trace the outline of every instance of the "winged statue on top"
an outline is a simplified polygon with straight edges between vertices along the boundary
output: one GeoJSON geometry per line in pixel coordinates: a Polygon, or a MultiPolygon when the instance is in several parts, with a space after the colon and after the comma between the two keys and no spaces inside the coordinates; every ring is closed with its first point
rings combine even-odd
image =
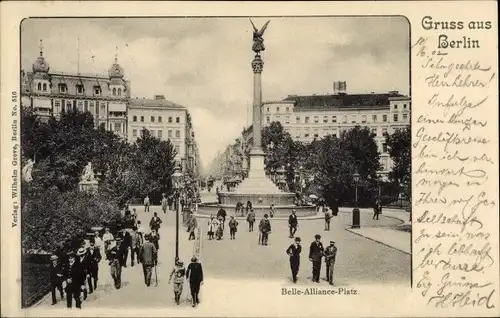
{"type": "Polygon", "coordinates": [[[268,21],[264,24],[260,30],[257,29],[254,24],[252,20],[250,18],[250,21],[252,25],[254,30],[253,33],[253,43],[252,50],[258,55],[260,55],[260,52],[265,50],[263,35],[270,21],[268,21]]]}

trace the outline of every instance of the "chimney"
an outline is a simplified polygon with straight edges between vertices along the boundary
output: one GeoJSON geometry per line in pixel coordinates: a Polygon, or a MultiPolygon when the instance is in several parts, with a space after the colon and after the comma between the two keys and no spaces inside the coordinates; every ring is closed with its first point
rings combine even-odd
{"type": "Polygon", "coordinates": [[[159,100],[165,100],[165,99],[164,95],[156,95],[155,94],[154,99],[159,100]]]}

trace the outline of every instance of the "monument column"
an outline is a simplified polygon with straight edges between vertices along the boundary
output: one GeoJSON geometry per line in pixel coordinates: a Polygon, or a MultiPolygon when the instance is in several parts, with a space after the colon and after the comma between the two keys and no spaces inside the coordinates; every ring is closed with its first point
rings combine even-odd
{"type": "Polygon", "coordinates": [[[262,94],[261,75],[264,63],[259,53],[257,54],[252,62],[252,67],[254,75],[253,104],[253,114],[252,118],[253,134],[253,144],[250,153],[250,167],[249,175],[258,178],[265,178],[264,154],[261,143],[261,118],[262,94]]]}

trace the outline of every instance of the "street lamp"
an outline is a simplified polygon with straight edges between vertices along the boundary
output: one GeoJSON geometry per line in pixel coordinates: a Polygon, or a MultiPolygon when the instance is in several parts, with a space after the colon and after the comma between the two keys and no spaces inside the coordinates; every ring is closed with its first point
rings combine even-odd
{"type": "Polygon", "coordinates": [[[176,258],[179,258],[179,216],[181,207],[180,206],[180,192],[182,188],[182,181],[183,175],[179,167],[175,167],[175,171],[172,175],[172,180],[173,186],[175,190],[176,201],[176,231],[175,252],[176,258]]]}
{"type": "Polygon", "coordinates": [[[353,210],[352,219],[352,223],[351,228],[360,228],[360,211],[358,207],[358,184],[360,177],[359,173],[356,171],[353,176],[353,177],[355,184],[355,207],[353,210]]]}
{"type": "Polygon", "coordinates": [[[353,177],[355,184],[355,200],[356,208],[358,205],[358,184],[360,177],[359,173],[356,171],[353,176],[353,177]]]}

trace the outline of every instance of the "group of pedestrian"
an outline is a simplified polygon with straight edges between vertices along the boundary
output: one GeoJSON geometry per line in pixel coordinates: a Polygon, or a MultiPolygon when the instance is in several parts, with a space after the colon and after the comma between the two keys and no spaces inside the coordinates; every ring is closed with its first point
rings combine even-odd
{"type": "Polygon", "coordinates": [[[203,271],[201,263],[199,263],[197,258],[194,255],[191,259],[191,262],[186,269],[183,262],[178,258],[175,259],[175,264],[173,269],[170,275],[168,283],[170,284],[173,278],[174,285],[173,286],[174,296],[176,304],[179,305],[183,290],[184,282],[185,280],[189,281],[191,296],[192,305],[193,307],[197,306],[200,302],[199,295],[200,291],[200,287],[203,283],[203,271]]]}

